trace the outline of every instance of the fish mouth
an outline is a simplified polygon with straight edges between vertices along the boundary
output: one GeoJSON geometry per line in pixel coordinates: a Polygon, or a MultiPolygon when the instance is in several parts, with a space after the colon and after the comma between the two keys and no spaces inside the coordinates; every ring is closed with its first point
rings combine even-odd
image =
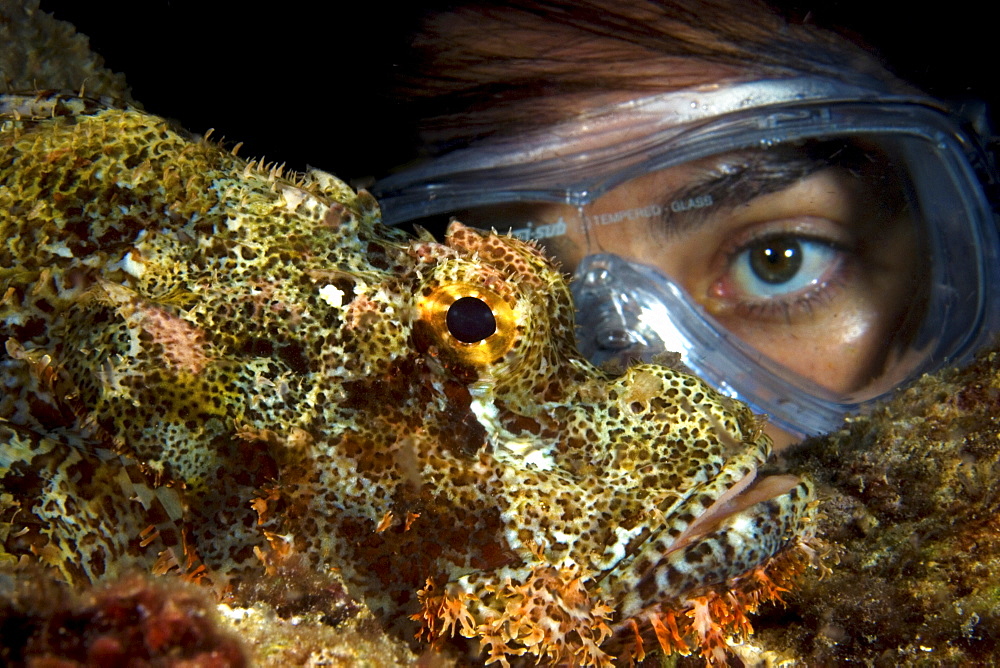
{"type": "Polygon", "coordinates": [[[677,537],[667,553],[682,549],[717,529],[724,521],[735,516],[760,503],[781,497],[785,495],[802,483],[802,478],[792,474],[778,474],[758,478],[755,468],[723,493],[677,537]]]}
{"type": "MultiPolygon", "coordinates": [[[[616,602],[616,616],[619,622],[612,627],[616,632],[630,619],[639,618],[664,606],[684,606],[687,599],[709,588],[726,587],[726,583],[749,573],[770,560],[803,533],[812,495],[811,486],[807,481],[791,474],[759,476],[756,465],[704,508],[699,507],[694,519],[678,533],[672,536],[668,524],[648,533],[635,551],[601,576],[600,587],[608,598],[616,602]]],[[[694,495],[690,495],[685,507],[693,511],[694,495]]]]}
{"type": "Polygon", "coordinates": [[[601,591],[614,606],[614,619],[608,625],[610,636],[602,650],[642,654],[644,643],[658,644],[666,655],[676,651],[686,654],[696,647],[712,666],[725,663],[729,640],[752,632],[747,615],[756,611],[760,603],[780,599],[794,577],[801,573],[816,556],[808,542],[812,533],[809,525],[814,507],[811,483],[794,475],[782,474],[758,477],[755,466],[707,506],[683,531],[671,538],[669,524],[649,535],[641,548],[613,570],[610,578],[600,583],[601,591]]]}

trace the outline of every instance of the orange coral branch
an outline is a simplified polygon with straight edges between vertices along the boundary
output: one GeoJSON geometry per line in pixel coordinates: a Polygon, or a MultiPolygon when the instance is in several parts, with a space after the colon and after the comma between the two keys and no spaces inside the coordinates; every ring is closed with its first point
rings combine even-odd
{"type": "Polygon", "coordinates": [[[387,530],[392,524],[394,516],[392,510],[386,512],[378,524],[375,530],[376,533],[381,533],[387,530]]]}
{"type": "Polygon", "coordinates": [[[473,595],[463,591],[453,595],[443,592],[438,594],[433,580],[428,577],[425,587],[418,591],[418,599],[422,607],[422,612],[411,616],[413,620],[423,624],[416,637],[431,640],[452,636],[459,626],[461,635],[472,638],[475,634],[475,621],[468,609],[467,602],[476,599],[473,595]]]}

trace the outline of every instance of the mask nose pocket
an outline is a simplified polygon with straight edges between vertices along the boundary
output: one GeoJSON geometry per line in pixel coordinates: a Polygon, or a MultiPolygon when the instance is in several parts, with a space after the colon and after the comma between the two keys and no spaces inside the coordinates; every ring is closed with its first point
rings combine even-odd
{"type": "MultiPolygon", "coordinates": [[[[671,308],[657,292],[648,288],[650,279],[622,258],[608,254],[595,254],[587,257],[580,263],[571,286],[577,310],[577,342],[581,353],[596,364],[611,362],[648,361],[655,355],[665,352],[684,352],[688,348],[681,333],[671,319],[671,308]]],[[[658,276],[658,280],[665,281],[665,277],[658,276]]]]}
{"type": "Polygon", "coordinates": [[[575,291],[580,314],[577,337],[589,358],[595,355],[613,355],[627,352],[638,343],[638,337],[633,331],[635,327],[635,315],[634,302],[628,293],[618,289],[617,282],[603,261],[592,257],[587,260],[588,266],[579,279],[575,291]]]}

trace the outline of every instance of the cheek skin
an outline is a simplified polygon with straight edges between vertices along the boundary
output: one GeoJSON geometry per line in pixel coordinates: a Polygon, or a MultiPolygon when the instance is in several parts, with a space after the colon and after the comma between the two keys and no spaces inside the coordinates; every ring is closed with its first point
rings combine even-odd
{"type": "Polygon", "coordinates": [[[866,384],[882,356],[881,348],[885,340],[883,328],[879,326],[880,316],[863,308],[846,308],[826,315],[819,326],[793,329],[773,326],[761,328],[745,320],[721,323],[728,329],[771,359],[779,362],[792,371],[834,392],[847,393],[866,384]]]}

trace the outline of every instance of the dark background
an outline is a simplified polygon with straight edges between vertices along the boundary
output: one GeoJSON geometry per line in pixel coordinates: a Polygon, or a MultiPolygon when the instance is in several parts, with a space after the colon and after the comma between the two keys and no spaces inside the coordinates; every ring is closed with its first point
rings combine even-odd
{"type": "MultiPolygon", "coordinates": [[[[267,3],[265,10],[249,10],[245,5],[183,0],[153,0],[122,2],[86,2],[78,0],[41,0],[42,8],[77,26],[112,70],[125,73],[134,95],[148,111],[177,120],[191,131],[201,133],[211,127],[229,142],[244,141],[243,156],[275,159],[297,169],[312,165],[353,181],[382,172],[405,156],[407,138],[399,129],[399,111],[384,90],[391,67],[406,57],[407,33],[420,11],[431,4],[414,0],[406,11],[379,0],[317,3],[283,2],[267,3]]],[[[984,99],[1000,108],[1000,85],[994,71],[998,29],[968,0],[933,5],[934,10],[916,10],[913,3],[887,3],[876,0],[821,0],[777,3],[792,19],[834,28],[877,50],[894,71],[940,97],[984,99]]]]}

